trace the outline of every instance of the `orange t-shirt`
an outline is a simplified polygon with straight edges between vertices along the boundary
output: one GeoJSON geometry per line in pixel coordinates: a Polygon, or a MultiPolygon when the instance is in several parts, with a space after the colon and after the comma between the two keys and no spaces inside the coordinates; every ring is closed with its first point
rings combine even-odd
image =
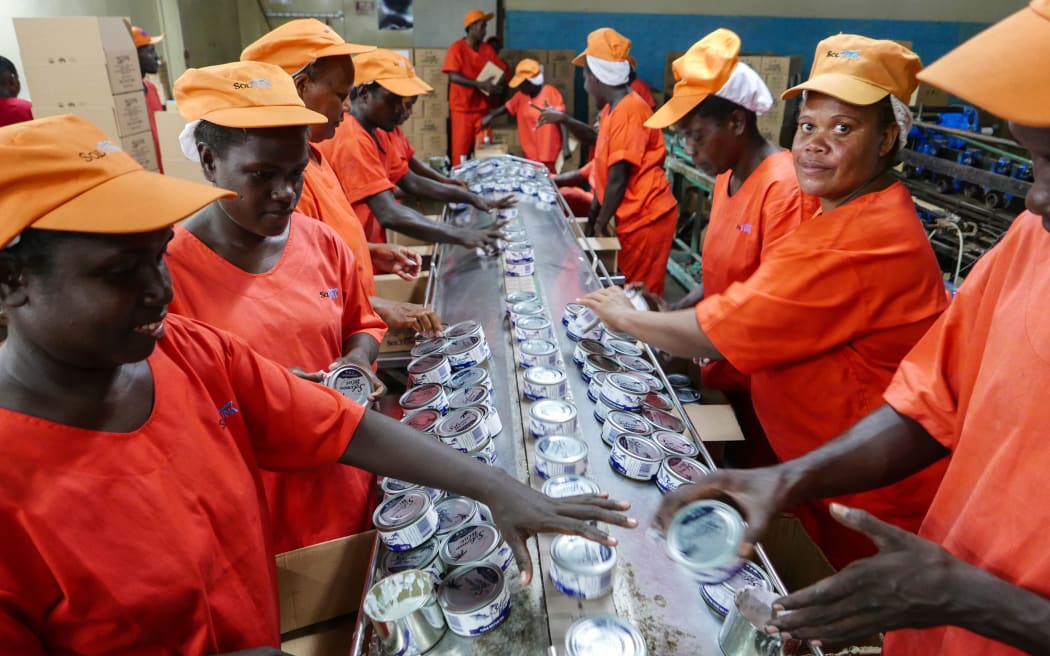
{"type": "Polygon", "coordinates": [[[155,85],[149,80],[143,79],[145,102],[154,143],[159,170],[163,173],[163,164],[161,160],[161,151],[159,143],[159,139],[154,112],[165,110],[164,104],[160,99],[159,93],[155,85]]]}
{"type": "Polygon", "coordinates": [[[367,295],[374,296],[376,289],[368,242],[363,226],[349,202],[333,169],[321,151],[311,144],[312,157],[305,171],[302,192],[296,208],[298,212],[321,221],[333,229],[349,247],[354,255],[356,267],[363,287],[367,295]],[[319,163],[313,159],[315,155],[319,163]]]}
{"type": "Polygon", "coordinates": [[[355,213],[362,223],[368,243],[386,243],[385,230],[366,202],[368,198],[385,191],[393,190],[395,182],[391,180],[387,169],[386,154],[380,151],[376,140],[352,114],[347,114],[338,128],[334,137],[320,144],[319,148],[328,159],[355,213]]]}
{"type": "Polygon", "coordinates": [[[635,78],[629,85],[630,89],[639,95],[651,109],[655,109],[657,104],[652,94],[649,85],[639,78],[635,78]]]}
{"type": "MultiPolygon", "coordinates": [[[[1039,216],[1026,211],[1016,220],[1002,241],[979,261],[944,314],[903,361],[884,398],[895,410],[916,420],[938,441],[952,451],[947,471],[920,530],[920,535],[945,547],[952,555],[1045,598],[1050,598],[1050,561],[1046,554],[1046,531],[1050,521],[1050,507],[1043,501],[1044,477],[1050,465],[1050,451],[1047,447],[1047,409],[1041,391],[1050,387],[1050,309],[1045,300],[1050,294],[1050,273],[1045,265],[1050,239],[1039,216]]],[[[1024,652],[954,626],[891,632],[886,637],[886,654],[906,656],[1021,656],[1024,652]]]]}
{"type": "MultiPolygon", "coordinates": [[[[488,61],[498,66],[498,57],[495,51],[489,44],[482,42],[476,52],[467,43],[464,37],[449,45],[442,68],[443,73],[456,72],[471,80],[476,79],[488,61]]],[[[449,83],[449,106],[451,111],[484,112],[488,107],[487,97],[477,89],[454,83],[449,83]]]]}
{"type": "Polygon", "coordinates": [[[401,126],[395,126],[394,130],[389,132],[381,129],[375,129],[375,140],[386,167],[388,179],[395,185],[408,173],[410,161],[414,155],[414,151],[403,131],[401,126]]]}
{"type": "MultiPolygon", "coordinates": [[[[765,252],[758,270],[745,281],[731,284],[724,293],[707,297],[695,307],[698,324],[726,359],[750,378],[755,411],[779,459],[787,460],[799,457],[834,438],[882,404],[882,394],[901,360],[948,305],[940,270],[906,187],[898,182],[883,190],[865,195],[830,212],[807,220],[765,252]]],[[[845,504],[859,506],[908,530],[917,531],[944,469],[935,467],[889,487],[842,499],[845,504]]],[[[875,551],[868,539],[843,529],[822,511],[808,526],[836,566],[875,551]]]]}
{"type": "MultiPolygon", "coordinates": [[[[168,309],[238,335],[258,352],[285,367],[299,367],[308,372],[324,370],[343,353],[343,345],[351,336],[365,332],[381,342],[387,327],[374,312],[360,284],[352,254],[331,228],[297,213],[292,218],[287,244],[278,263],[266,274],[250,274],[228,262],[184,228],[177,227],[167,255],[175,296],[168,309]]],[[[375,477],[368,472],[332,463],[326,467],[307,472],[262,474],[273,524],[274,550],[283,552],[370,529],[375,477]]]]}
{"type": "Polygon", "coordinates": [[[525,158],[544,163],[551,163],[555,162],[562,147],[562,136],[560,126],[553,124],[536,127],[541,111],[532,106],[544,107],[548,104],[559,111],[565,112],[565,105],[562,95],[555,87],[545,83],[534,99],[519,90],[504,105],[508,112],[516,117],[518,131],[522,152],[525,158]]]}
{"type": "MultiPolygon", "coordinates": [[[[803,194],[798,183],[791,153],[785,150],[765,158],[744,182],[734,195],[728,195],[732,170],[717,176],[712,195],[710,216],[701,253],[702,275],[705,296],[721,294],[734,282],[744,281],[756,271],[766,249],[820,209],[819,199],[803,194]]],[[[747,378],[726,361],[715,361],[702,368],[702,379],[705,385],[720,389],[746,390],[749,386],[747,378]]]]}
{"type": "Polygon", "coordinates": [[[641,97],[634,93],[628,93],[611,112],[608,105],[600,112],[598,134],[594,160],[594,192],[600,203],[604,200],[610,167],[622,161],[630,162],[631,168],[627,189],[615,214],[617,220],[616,229],[618,235],[629,234],[659,219],[677,205],[671,192],[668,180],[663,168],[666,151],[662,132],[642,125],[653,114],[641,97]]]}
{"type": "Polygon", "coordinates": [[[180,654],[202,656],[280,643],[274,554],[271,548],[260,469],[304,469],[329,465],[341,457],[362,417],[364,410],[330,389],[295,378],[286,369],[257,354],[236,337],[187,318],[171,315],[165,322],[165,334],[147,361],[153,373],[155,403],[149,418],[137,431],[117,434],[75,428],[0,408],[0,564],[0,651],[6,654],[180,654]]]}

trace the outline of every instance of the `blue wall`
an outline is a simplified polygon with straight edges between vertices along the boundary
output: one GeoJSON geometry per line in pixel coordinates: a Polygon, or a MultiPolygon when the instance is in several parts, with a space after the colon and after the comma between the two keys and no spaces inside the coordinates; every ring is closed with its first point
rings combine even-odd
{"type": "Polygon", "coordinates": [[[584,49],[588,32],[601,27],[612,27],[632,39],[632,55],[638,60],[638,75],[656,90],[662,90],[666,55],[670,51],[683,51],[718,26],[733,29],[741,38],[744,52],[803,56],[803,77],[807,76],[816,44],[828,35],[841,32],[861,34],[869,37],[910,41],[925,64],[930,63],[986,27],[977,23],[777,17],[643,14],[583,12],[553,12],[512,10],[506,13],[504,27],[505,47],[516,49],[584,49]]]}

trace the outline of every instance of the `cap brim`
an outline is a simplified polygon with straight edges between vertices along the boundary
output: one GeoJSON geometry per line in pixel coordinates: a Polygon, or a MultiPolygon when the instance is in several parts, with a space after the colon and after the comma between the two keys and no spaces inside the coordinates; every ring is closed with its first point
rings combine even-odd
{"type": "Polygon", "coordinates": [[[315,60],[325,57],[347,55],[356,55],[371,52],[377,49],[376,46],[356,44],[352,43],[343,43],[326,47],[314,54],[315,60]]]}
{"type": "Polygon", "coordinates": [[[849,75],[834,73],[829,73],[816,76],[801,84],[786,90],[780,97],[785,100],[798,95],[803,91],[813,91],[828,95],[850,104],[861,106],[871,105],[891,94],[887,90],[849,75]]]}
{"type": "Polygon", "coordinates": [[[1007,120],[1033,127],[1050,127],[1050,85],[1041,82],[1046,78],[1046,63],[1050,56],[1050,19],[1043,17],[1030,8],[1026,7],[984,31],[933,63],[918,74],[919,80],[937,87],[1007,120]]]}
{"type": "Polygon", "coordinates": [[[303,126],[328,123],[328,119],[323,115],[301,106],[239,107],[216,110],[199,118],[225,127],[248,128],[265,128],[276,127],[303,126]]]}
{"type": "Polygon", "coordinates": [[[520,86],[523,82],[533,76],[524,75],[520,74],[515,74],[508,83],[508,88],[516,88],[520,86]]]}
{"type": "MultiPolygon", "coordinates": [[[[584,51],[578,54],[572,61],[575,66],[585,67],[586,63],[586,57],[588,53],[585,49],[584,51]]],[[[626,59],[631,65],[632,67],[636,67],[636,61],[634,57],[629,54],[626,59]]]]}
{"type": "Polygon", "coordinates": [[[58,230],[102,234],[127,234],[147,232],[171,226],[218,199],[237,196],[234,192],[148,171],[137,169],[109,180],[81,194],[42,217],[28,227],[37,229],[58,230]]]}
{"type": "Polygon", "coordinates": [[[395,78],[389,79],[377,80],[378,84],[392,93],[404,97],[412,97],[432,92],[432,87],[418,78],[395,78]]]}
{"type": "Polygon", "coordinates": [[[677,123],[711,94],[703,94],[701,95],[674,95],[669,99],[644,123],[645,127],[659,129],[668,127],[677,123]]]}

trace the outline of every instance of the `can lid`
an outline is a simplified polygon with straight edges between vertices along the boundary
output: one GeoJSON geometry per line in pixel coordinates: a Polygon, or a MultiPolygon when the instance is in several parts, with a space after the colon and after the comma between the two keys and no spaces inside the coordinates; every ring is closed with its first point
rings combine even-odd
{"type": "Polygon", "coordinates": [[[465,320],[449,326],[444,332],[445,337],[451,339],[474,334],[480,330],[481,326],[479,322],[475,320],[465,320]]]}
{"type": "Polygon", "coordinates": [[[689,386],[692,382],[688,375],[681,373],[674,373],[667,376],[668,381],[672,387],[676,388],[689,386]]]}
{"type": "Polygon", "coordinates": [[[422,356],[440,352],[445,346],[447,340],[441,337],[427,339],[417,344],[411,349],[410,354],[414,359],[422,356]]]}
{"type": "Polygon", "coordinates": [[[514,304],[511,308],[511,313],[515,315],[520,315],[524,316],[529,315],[535,315],[542,314],[544,310],[543,305],[537,300],[530,301],[525,301],[514,304]]]}
{"type": "Polygon", "coordinates": [[[443,363],[447,362],[446,356],[440,353],[435,352],[417,358],[411,361],[408,365],[407,369],[409,374],[417,374],[431,371],[440,367],[443,363]]]}
{"type": "Polygon", "coordinates": [[[535,450],[538,457],[549,461],[563,463],[571,463],[584,459],[587,455],[587,444],[578,438],[567,436],[553,435],[540,438],[535,445],[535,450]]]}
{"type": "Polygon", "coordinates": [[[639,395],[648,393],[649,387],[644,381],[630,373],[618,372],[608,373],[606,380],[607,383],[622,391],[639,395]]]}
{"type": "Polygon", "coordinates": [[[399,572],[378,581],[369,590],[364,599],[363,609],[368,617],[374,620],[383,622],[403,619],[406,615],[423,607],[433,599],[435,584],[434,577],[428,573],[414,569],[399,572]]]}
{"type": "Polygon", "coordinates": [[[484,422],[484,413],[476,407],[459,407],[452,410],[440,420],[434,428],[434,432],[439,438],[456,436],[474,430],[484,422]]]}
{"type": "Polygon", "coordinates": [[[665,394],[655,391],[650,391],[645,398],[644,405],[650,407],[667,412],[673,409],[673,404],[670,398],[665,394]]]}
{"type": "Polygon", "coordinates": [[[454,389],[474,386],[482,383],[489,378],[487,371],[480,367],[471,367],[455,372],[452,376],[449,382],[449,386],[454,389]]]}
{"type": "Polygon", "coordinates": [[[538,296],[535,292],[529,291],[515,291],[506,295],[505,300],[509,304],[513,305],[518,303],[537,300],[538,296]]]}
{"type": "Polygon", "coordinates": [[[457,408],[473,406],[489,402],[489,393],[487,388],[481,385],[475,385],[470,387],[464,387],[457,390],[449,396],[449,403],[451,408],[457,408]]]}
{"type": "Polygon", "coordinates": [[[666,457],[662,466],[674,474],[681,479],[689,483],[697,483],[711,472],[705,466],[693,459],[681,456],[674,455],[666,457]]]}
{"type": "Polygon", "coordinates": [[[368,396],[372,393],[374,388],[368,375],[363,369],[355,365],[343,365],[329,372],[325,378],[325,384],[356,403],[360,405],[368,405],[368,396]]]}
{"type": "Polygon", "coordinates": [[[550,321],[545,317],[538,315],[531,315],[523,317],[516,322],[516,326],[523,330],[538,330],[549,329],[551,325],[550,321]]]}
{"type": "Polygon", "coordinates": [[[553,477],[545,482],[542,488],[544,494],[551,497],[558,498],[587,494],[597,494],[601,491],[597,483],[590,479],[577,474],[566,474],[553,477]]]}
{"type": "Polygon", "coordinates": [[[619,410],[614,410],[609,413],[606,418],[606,423],[611,425],[615,429],[624,432],[632,433],[644,436],[649,436],[652,432],[652,426],[648,423],[639,415],[619,410]]]}
{"type": "Polygon", "coordinates": [[[726,616],[735,603],[735,596],[738,591],[747,587],[757,587],[764,590],[773,590],[768,576],[762,568],[747,560],[741,569],[728,580],[719,584],[706,584],[701,586],[701,596],[712,610],[721,616],[726,616]]]}
{"type": "Polygon", "coordinates": [[[505,586],[503,573],[498,567],[485,563],[461,568],[448,575],[443,581],[438,591],[439,605],[447,611],[454,613],[469,613],[485,608],[494,602],[503,594],[505,586]]]}
{"type": "Polygon", "coordinates": [[[400,405],[405,408],[417,408],[427,404],[437,398],[443,392],[442,385],[435,383],[426,383],[411,388],[402,395],[399,400],[400,405]]]}
{"type": "Polygon", "coordinates": [[[726,503],[714,500],[699,500],[686,505],[675,514],[667,531],[667,548],[671,558],[690,569],[697,570],[710,569],[735,560],[743,540],[745,524],[739,513],[726,503]]]}
{"type": "Polygon", "coordinates": [[[633,625],[618,617],[611,615],[600,615],[581,618],[574,622],[566,632],[565,647],[567,656],[647,656],[647,648],[640,632],[633,625]]]}
{"type": "Polygon", "coordinates": [[[699,448],[690,440],[679,433],[674,433],[669,431],[659,430],[653,432],[649,437],[655,442],[665,451],[672,455],[679,455],[689,457],[695,457],[699,452],[699,448]]]}
{"type": "Polygon", "coordinates": [[[460,355],[467,352],[476,347],[480,344],[482,339],[480,335],[468,335],[451,340],[446,347],[445,352],[450,355],[460,355]]]}
{"type": "Polygon", "coordinates": [[[579,314],[579,312],[583,310],[584,306],[578,303],[569,303],[564,306],[563,314],[567,315],[571,318],[579,314]]]}
{"type": "Polygon", "coordinates": [[[417,489],[411,489],[386,499],[380,503],[373,514],[373,523],[379,530],[390,530],[399,528],[410,524],[423,516],[432,505],[430,496],[424,491],[417,489]]]}
{"type": "Polygon", "coordinates": [[[588,354],[604,355],[610,357],[615,354],[611,348],[597,340],[590,338],[580,339],[577,346],[583,353],[588,354]]]}
{"type": "Polygon", "coordinates": [[[555,367],[539,366],[535,366],[524,371],[523,378],[526,383],[538,385],[553,385],[566,381],[566,374],[561,370],[555,367]]]}
{"type": "Polygon", "coordinates": [[[532,250],[533,246],[531,242],[525,241],[521,241],[517,242],[511,243],[505,246],[504,250],[512,250],[517,251],[532,250]]]}
{"type": "Polygon", "coordinates": [[[400,421],[414,429],[423,432],[431,432],[437,421],[441,418],[441,414],[436,410],[427,408],[405,416],[400,421]]]}
{"type": "Polygon", "coordinates": [[[557,351],[557,347],[555,343],[549,340],[543,339],[530,338],[522,341],[519,347],[520,351],[524,354],[532,356],[540,356],[553,354],[557,351]]]}
{"type": "Polygon", "coordinates": [[[437,557],[441,546],[438,540],[432,539],[415,548],[407,551],[397,552],[385,550],[380,561],[380,569],[388,575],[411,569],[423,569],[432,563],[437,557]]]}
{"type": "Polygon", "coordinates": [[[624,371],[624,367],[618,362],[612,358],[607,356],[595,354],[589,354],[585,356],[584,367],[597,371],[616,372],[620,372],[624,371]]]}
{"type": "Polygon", "coordinates": [[[438,534],[448,533],[462,526],[476,517],[477,513],[477,502],[464,497],[449,497],[437,503],[435,507],[439,520],[438,534]]]}
{"type": "Polygon", "coordinates": [[[384,477],[380,483],[380,487],[384,493],[392,495],[397,494],[412,489],[418,489],[422,487],[420,485],[394,478],[388,477],[384,477]]]}
{"type": "Polygon", "coordinates": [[[493,524],[482,522],[466,524],[455,529],[449,534],[441,549],[441,556],[444,561],[452,566],[476,562],[481,560],[496,548],[502,539],[498,530],[493,524]]]}
{"type": "Polygon", "coordinates": [[[623,355],[637,357],[641,357],[643,353],[643,349],[633,342],[619,339],[611,339],[606,341],[606,345],[618,354],[623,355]]]}
{"type": "Polygon", "coordinates": [[[701,393],[693,387],[680,387],[675,389],[676,396],[683,403],[696,403],[700,401],[701,397],[701,393]]]}
{"type": "Polygon", "coordinates": [[[533,403],[529,411],[530,416],[536,420],[548,423],[561,423],[574,419],[577,413],[575,407],[570,403],[566,401],[558,399],[546,399],[533,403]]]}
{"type": "Polygon", "coordinates": [[[686,426],[683,420],[672,414],[649,407],[643,407],[641,414],[654,428],[667,431],[680,433],[686,430],[686,426]]]}
{"type": "Polygon", "coordinates": [[[663,453],[655,443],[645,437],[634,435],[627,433],[622,433],[616,439],[615,443],[618,448],[635,458],[641,460],[655,462],[663,460],[663,453]]]}
{"type": "Polygon", "coordinates": [[[614,568],[617,560],[617,552],[615,548],[595,542],[579,536],[571,535],[558,535],[551,543],[550,551],[552,559],[559,568],[583,575],[601,575],[614,568]]]}
{"type": "Polygon", "coordinates": [[[645,381],[649,386],[651,392],[659,392],[665,388],[661,380],[656,376],[651,373],[641,372],[631,372],[645,381]]]}
{"type": "Polygon", "coordinates": [[[642,357],[630,355],[618,355],[614,357],[621,367],[632,372],[637,372],[652,373],[655,369],[654,365],[642,357]]]}

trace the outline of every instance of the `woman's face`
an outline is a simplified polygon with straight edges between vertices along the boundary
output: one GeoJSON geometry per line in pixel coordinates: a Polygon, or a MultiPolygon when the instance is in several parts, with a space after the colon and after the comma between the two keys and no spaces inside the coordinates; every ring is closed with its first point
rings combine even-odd
{"type": "Polygon", "coordinates": [[[249,130],[245,141],[231,145],[221,158],[209,147],[205,146],[201,152],[205,175],[217,186],[235,191],[239,196],[216,201],[232,222],[247,232],[263,237],[271,237],[283,234],[287,227],[302,190],[304,171],[309,161],[308,132],[304,126],[257,129],[249,130]]]}
{"type": "Polygon", "coordinates": [[[316,79],[306,75],[301,75],[296,78],[296,85],[300,95],[307,108],[322,114],[328,119],[328,124],[310,125],[310,141],[316,143],[333,138],[344,116],[344,105],[353,84],[354,69],[351,57],[347,56],[329,57],[319,72],[315,73],[316,79]]]}
{"type": "Polygon", "coordinates": [[[858,189],[881,173],[885,165],[883,158],[891,152],[895,144],[899,128],[894,124],[880,128],[880,105],[858,106],[849,104],[827,95],[809,92],[801,106],[792,151],[799,183],[803,192],[829,202],[833,208],[858,189]]]}
{"type": "Polygon", "coordinates": [[[372,125],[386,131],[392,131],[402,120],[404,113],[404,97],[393,93],[379,85],[374,85],[364,90],[355,102],[360,104],[361,116],[372,125]]]}
{"type": "Polygon", "coordinates": [[[2,285],[4,312],[9,321],[12,340],[53,361],[77,368],[107,369],[149,357],[162,335],[166,306],[172,299],[171,281],[163,256],[173,233],[170,227],[152,232],[123,235],[91,235],[75,233],[55,239],[50,250],[50,265],[40,272],[22,271],[17,277],[17,284],[2,285]]]}
{"type": "Polygon", "coordinates": [[[710,176],[716,176],[735,168],[741,156],[741,147],[740,143],[743,139],[743,125],[738,117],[732,115],[723,121],[708,117],[702,117],[695,111],[690,113],[674,126],[684,141],[685,153],[689,155],[694,165],[710,176]]]}

